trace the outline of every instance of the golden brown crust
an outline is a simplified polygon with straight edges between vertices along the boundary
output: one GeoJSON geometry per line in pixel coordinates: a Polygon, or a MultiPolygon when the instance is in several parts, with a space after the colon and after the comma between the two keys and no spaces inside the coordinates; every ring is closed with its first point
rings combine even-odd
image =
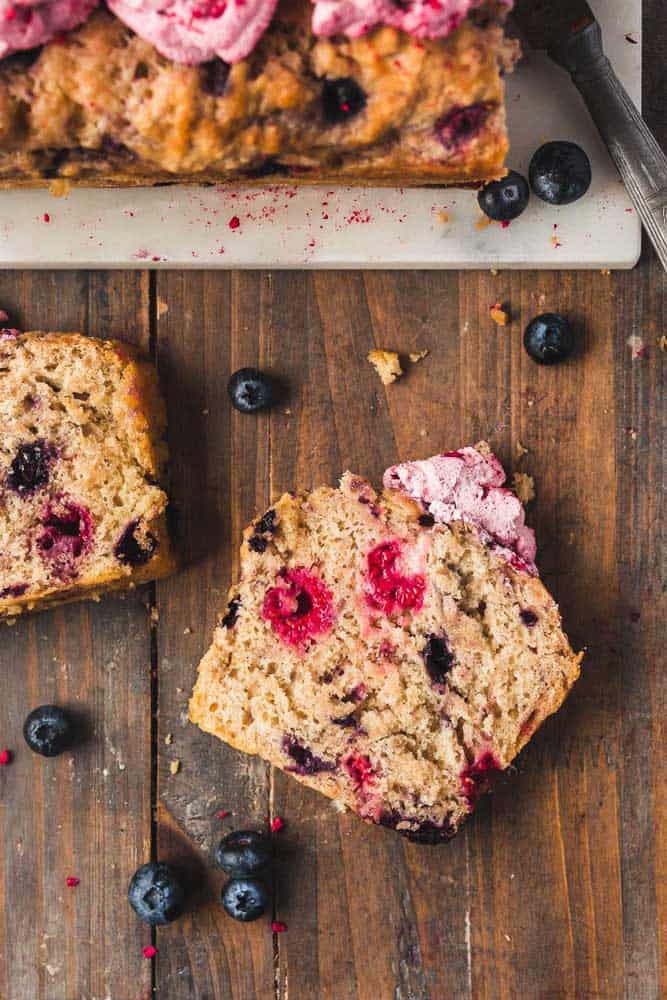
{"type": "MultiPolygon", "coordinates": [[[[54,332],[30,331],[15,340],[12,346],[29,343],[32,350],[45,358],[51,344],[61,358],[71,351],[74,356],[78,348],[86,348],[86,364],[95,364],[112,385],[108,411],[102,415],[111,433],[119,439],[126,462],[145,477],[150,498],[146,497],[145,529],[157,543],[155,553],[147,562],[134,566],[122,565],[116,560],[98,563],[93,559],[79,577],[66,583],[57,579],[46,580],[38,587],[30,587],[24,595],[0,597],[0,619],[10,619],[25,611],[37,610],[84,598],[97,599],[101,594],[122,589],[130,589],[141,583],[166,576],[176,569],[177,561],[169,536],[166,514],[167,497],[163,490],[167,477],[166,414],[155,368],[130,345],[118,341],[89,338],[75,332],[54,332]]],[[[10,515],[7,530],[13,531],[10,515]]]]}
{"type": "Polygon", "coordinates": [[[310,0],[286,0],[260,45],[249,58],[227,69],[220,62],[187,68],[165,59],[105,10],[98,11],[82,28],[43,48],[34,63],[19,55],[0,63],[0,187],[27,186],[65,178],[75,185],[133,185],[178,182],[206,183],[288,181],[292,183],[473,184],[503,175],[507,148],[501,70],[513,61],[516,49],[504,37],[490,2],[488,23],[469,20],[445,40],[421,42],[391,28],[381,28],[359,39],[318,39],[310,32],[310,0]],[[325,80],[354,78],[367,98],[364,108],[342,121],[327,121],[321,97],[325,80]],[[437,124],[458,108],[482,108],[474,128],[443,142],[437,124]]]}

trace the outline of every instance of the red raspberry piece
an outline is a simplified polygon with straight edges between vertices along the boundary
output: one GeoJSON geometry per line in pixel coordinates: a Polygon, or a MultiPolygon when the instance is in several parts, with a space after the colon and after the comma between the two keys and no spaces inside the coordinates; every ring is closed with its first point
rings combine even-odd
{"type": "Polygon", "coordinates": [[[154,945],[149,945],[143,948],[143,956],[148,959],[154,958],[157,954],[157,949],[154,945]]]}
{"type": "Polygon", "coordinates": [[[7,749],[0,751],[0,766],[5,766],[10,764],[12,759],[12,755],[10,750],[7,749]]]}
{"type": "Polygon", "coordinates": [[[287,924],[281,921],[272,921],[271,928],[273,933],[282,933],[287,931],[287,924]]]}
{"type": "Polygon", "coordinates": [[[70,876],[66,878],[66,885],[71,888],[78,886],[80,884],[80,880],[78,877],[70,876]]]}
{"type": "Polygon", "coordinates": [[[474,808],[479,798],[488,789],[492,775],[502,770],[502,766],[491,750],[482,753],[474,762],[463,769],[460,776],[462,792],[471,810],[474,808]]]}
{"type": "Polygon", "coordinates": [[[278,832],[284,828],[285,822],[280,816],[276,816],[271,822],[270,828],[272,833],[278,832]]]}
{"type": "Polygon", "coordinates": [[[319,577],[304,567],[296,567],[282,573],[277,585],[269,589],[265,596],[261,616],[270,623],[275,633],[287,644],[303,650],[316,638],[326,634],[331,628],[334,621],[333,594],[319,577]]]}
{"type": "Polygon", "coordinates": [[[388,616],[407,610],[419,611],[423,604],[426,585],[424,576],[420,574],[409,576],[402,574],[397,567],[401,556],[401,543],[397,540],[389,540],[379,544],[367,554],[367,601],[371,608],[383,611],[388,616]]]}

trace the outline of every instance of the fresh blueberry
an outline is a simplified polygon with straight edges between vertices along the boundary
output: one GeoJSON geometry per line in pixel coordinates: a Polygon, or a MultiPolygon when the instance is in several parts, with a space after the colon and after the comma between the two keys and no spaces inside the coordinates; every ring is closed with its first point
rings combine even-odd
{"type": "Polygon", "coordinates": [[[26,742],[32,751],[46,757],[53,757],[58,755],[73,744],[74,738],[72,719],[66,711],[56,705],[43,705],[31,711],[24,723],[23,732],[26,742]]]}
{"type": "Polygon", "coordinates": [[[7,483],[10,488],[23,495],[31,494],[47,484],[49,479],[49,466],[51,458],[51,452],[47,444],[42,439],[29,443],[20,445],[12,462],[7,478],[7,483]]]}
{"type": "Polygon", "coordinates": [[[266,887],[259,879],[251,878],[231,878],[224,884],[222,892],[222,901],[224,909],[233,919],[244,922],[254,921],[264,914],[269,904],[269,897],[266,887]]]}
{"type": "Polygon", "coordinates": [[[322,103],[325,120],[331,124],[339,124],[363,109],[366,103],[366,95],[356,81],[352,78],[339,78],[324,81],[322,93],[322,103]]]}
{"type": "Polygon", "coordinates": [[[235,408],[244,413],[252,413],[269,408],[274,402],[274,390],[273,383],[267,375],[254,368],[242,368],[234,373],[231,377],[228,384],[228,394],[235,408]]]}
{"type": "Polygon", "coordinates": [[[149,562],[158,546],[157,539],[147,530],[137,530],[141,524],[140,520],[132,520],[126,527],[114,547],[114,555],[121,563],[131,566],[138,566],[149,562]]]}
{"type": "Polygon", "coordinates": [[[267,867],[270,861],[270,847],[267,839],[262,833],[251,830],[243,830],[230,833],[219,844],[215,854],[216,863],[221,869],[234,878],[243,878],[255,875],[267,867]]]}
{"type": "Polygon", "coordinates": [[[544,313],[534,318],[527,326],[524,335],[524,347],[531,358],[538,363],[546,365],[556,364],[567,358],[572,352],[574,345],[574,335],[571,327],[567,319],[561,315],[553,313],[544,313]]]}
{"type": "Polygon", "coordinates": [[[529,169],[529,179],[532,190],[539,198],[548,203],[556,205],[570,204],[583,196],[589,188],[592,178],[590,161],[583,149],[574,143],[565,141],[553,141],[545,144],[538,149],[532,158],[529,169]]]}
{"type": "Polygon", "coordinates": [[[161,862],[150,862],[139,867],[131,879],[128,891],[128,900],[140,919],[152,925],[164,925],[170,923],[179,917],[184,909],[185,893],[177,876],[170,866],[161,862]]]}
{"type": "Polygon", "coordinates": [[[478,203],[482,211],[491,219],[495,221],[508,222],[518,217],[527,207],[530,195],[530,190],[527,182],[524,177],[512,169],[504,178],[485,185],[478,193],[478,203]]]}

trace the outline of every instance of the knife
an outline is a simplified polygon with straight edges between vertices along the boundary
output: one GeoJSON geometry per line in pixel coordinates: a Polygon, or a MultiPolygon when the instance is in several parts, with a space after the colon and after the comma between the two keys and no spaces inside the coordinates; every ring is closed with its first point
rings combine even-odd
{"type": "Polygon", "coordinates": [[[618,170],[664,269],[667,270],[667,158],[637,110],[604,53],[601,28],[586,0],[516,0],[513,16],[522,34],[533,48],[546,50],[551,59],[568,71],[582,96],[618,170]]]}

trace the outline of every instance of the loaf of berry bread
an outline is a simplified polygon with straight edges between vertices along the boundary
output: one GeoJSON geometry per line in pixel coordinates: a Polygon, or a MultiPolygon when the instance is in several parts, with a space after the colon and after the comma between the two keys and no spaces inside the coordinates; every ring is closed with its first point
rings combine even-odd
{"type": "Polygon", "coordinates": [[[536,574],[534,537],[517,497],[504,487],[505,472],[483,442],[475,447],[387,470],[384,491],[377,495],[367,481],[346,472],[338,488],[285,496],[246,530],[242,547],[240,582],[231,589],[229,604],[200,667],[190,706],[190,720],[237,748],[261,757],[370,820],[396,829],[413,839],[433,843],[453,836],[495,774],[507,768],[544,719],[559,707],[578,675],[580,656],[574,655],[563,632],[557,606],[536,574]]]}
{"type": "MultiPolygon", "coordinates": [[[[387,14],[377,26],[354,24],[346,34],[328,34],[339,22],[324,15],[314,20],[311,0],[282,0],[251,53],[230,64],[204,50],[183,49],[181,63],[161,53],[150,40],[154,35],[163,52],[182,51],[164,35],[176,22],[160,22],[163,11],[150,9],[151,21],[142,38],[104,7],[90,13],[94,0],[74,13],[67,7],[67,18],[86,22],[37,48],[21,51],[21,38],[5,39],[6,58],[0,58],[0,186],[35,185],[60,179],[87,185],[138,185],[169,182],[247,182],[421,184],[455,185],[480,183],[503,175],[507,148],[502,73],[513,66],[517,45],[504,36],[502,25],[510,0],[446,0],[453,9],[446,30],[439,23],[428,38],[409,20],[411,6],[438,10],[421,0],[399,5],[383,1],[409,30],[401,30],[387,14]]],[[[114,0],[110,5],[128,23],[142,25],[148,0],[114,0]]],[[[243,9],[206,0],[192,14],[203,26],[231,10],[243,9]]],[[[0,57],[3,34],[16,26],[15,16],[0,29],[0,57]]],[[[0,0],[0,14],[9,1],[0,0]]],[[[326,0],[333,7],[342,0],[326,0]]]]}
{"type": "Polygon", "coordinates": [[[21,612],[123,588],[167,574],[175,565],[166,527],[167,497],[163,489],[167,453],[164,437],[166,421],[155,369],[124,344],[85,337],[77,333],[0,331],[0,618],[12,617],[21,612]]]}

